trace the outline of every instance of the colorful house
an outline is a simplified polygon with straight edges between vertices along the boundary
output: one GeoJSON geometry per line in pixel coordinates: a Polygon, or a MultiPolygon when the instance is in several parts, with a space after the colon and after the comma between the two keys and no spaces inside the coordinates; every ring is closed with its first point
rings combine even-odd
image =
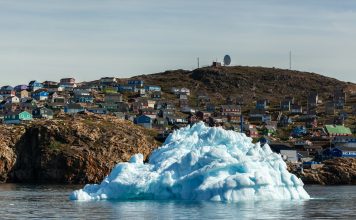
{"type": "Polygon", "coordinates": [[[144,83],[144,81],[142,80],[128,80],[128,85],[136,87],[143,87],[144,83]]]}
{"type": "Polygon", "coordinates": [[[341,136],[351,136],[352,134],[351,129],[342,125],[325,125],[324,127],[327,133],[330,137],[341,136]]]}
{"type": "Polygon", "coordinates": [[[32,112],[32,114],[34,118],[38,118],[53,119],[53,115],[54,115],[52,110],[48,108],[44,107],[39,107],[41,108],[35,108],[32,112]]]}
{"type": "Polygon", "coordinates": [[[26,85],[18,85],[14,87],[14,89],[17,93],[18,92],[25,90],[28,90],[28,86],[26,85]]]}
{"type": "Polygon", "coordinates": [[[29,90],[33,92],[43,88],[43,84],[35,80],[31,81],[30,82],[28,88],[29,90]]]}
{"type": "Polygon", "coordinates": [[[32,114],[26,111],[15,111],[13,112],[9,112],[4,115],[4,123],[7,124],[19,124],[26,121],[31,121],[33,119],[32,114]]]}
{"type": "Polygon", "coordinates": [[[6,86],[4,86],[0,88],[0,95],[4,98],[11,96],[15,96],[15,92],[14,88],[8,85],[6,86]]]}
{"type": "Polygon", "coordinates": [[[66,90],[73,90],[73,88],[75,88],[77,86],[74,78],[63,78],[62,80],[61,78],[59,85],[62,87],[66,90]]]}
{"type": "Polygon", "coordinates": [[[46,90],[42,90],[43,89],[39,90],[36,90],[36,91],[32,93],[32,98],[33,98],[38,101],[43,101],[48,99],[49,94],[46,90]]]}
{"type": "Polygon", "coordinates": [[[356,148],[352,147],[345,147],[341,146],[343,147],[335,147],[330,150],[331,149],[328,149],[324,150],[323,154],[331,157],[335,157],[352,158],[356,158],[356,148]]]}
{"type": "Polygon", "coordinates": [[[75,97],[74,98],[76,103],[93,103],[94,99],[93,96],[89,95],[75,95],[75,97]]]}
{"type": "Polygon", "coordinates": [[[142,116],[139,116],[134,119],[134,123],[143,127],[150,129],[152,128],[152,124],[153,120],[151,117],[144,115],[140,115],[142,116]]]}
{"type": "Polygon", "coordinates": [[[262,99],[264,100],[258,100],[256,103],[256,109],[259,110],[264,110],[268,108],[268,100],[266,99],[262,99]]]}
{"type": "Polygon", "coordinates": [[[151,92],[156,91],[160,92],[161,91],[161,87],[159,86],[148,85],[150,86],[146,86],[144,87],[146,92],[151,92]]]}

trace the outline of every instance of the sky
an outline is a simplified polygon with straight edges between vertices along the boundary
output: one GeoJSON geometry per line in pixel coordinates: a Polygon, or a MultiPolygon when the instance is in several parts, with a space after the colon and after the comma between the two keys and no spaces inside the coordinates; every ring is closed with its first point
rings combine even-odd
{"type": "Polygon", "coordinates": [[[289,51],[292,51],[292,69],[319,73],[345,81],[356,82],[356,0],[301,0],[297,1],[275,0],[186,0],[61,0],[0,0],[0,85],[14,85],[26,83],[35,79],[41,81],[50,80],[57,81],[65,77],[73,77],[80,81],[94,80],[106,76],[127,77],[142,74],[148,74],[174,69],[193,69],[197,67],[197,56],[201,65],[210,65],[213,60],[221,61],[226,53],[232,57],[231,65],[258,66],[289,68],[289,51]]]}

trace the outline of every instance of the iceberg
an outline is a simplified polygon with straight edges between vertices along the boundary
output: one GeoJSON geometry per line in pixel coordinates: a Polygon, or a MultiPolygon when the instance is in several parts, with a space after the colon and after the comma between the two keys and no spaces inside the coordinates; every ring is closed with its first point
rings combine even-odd
{"type": "Polygon", "coordinates": [[[308,193],[304,190],[302,181],[294,175],[287,171],[287,166],[279,154],[273,153],[267,144],[261,147],[259,143],[252,143],[252,139],[243,134],[217,127],[207,127],[201,122],[175,131],[168,137],[163,145],[151,154],[148,163],[144,163],[142,154],[133,155],[129,162],[117,164],[109,175],[99,184],[89,184],[84,187],[71,193],[70,199],[82,201],[95,200],[161,199],[190,200],[202,200],[236,202],[241,201],[309,199],[308,193]]]}

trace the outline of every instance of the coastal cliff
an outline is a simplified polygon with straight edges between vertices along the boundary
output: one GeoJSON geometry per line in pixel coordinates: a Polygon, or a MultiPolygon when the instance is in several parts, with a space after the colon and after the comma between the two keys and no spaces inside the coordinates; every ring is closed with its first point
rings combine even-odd
{"type": "Polygon", "coordinates": [[[158,145],[153,136],[155,135],[152,131],[139,127],[128,121],[122,120],[111,116],[87,115],[78,115],[74,118],[69,116],[62,116],[55,120],[46,120],[36,121],[30,124],[17,126],[1,125],[0,140],[0,182],[48,183],[96,183],[102,180],[118,162],[128,161],[133,154],[142,153],[146,158],[158,145]]]}
{"type": "Polygon", "coordinates": [[[338,158],[334,159],[323,161],[324,166],[316,169],[304,169],[303,173],[299,175],[305,184],[310,184],[333,185],[352,185],[356,184],[356,158],[338,158]]]}

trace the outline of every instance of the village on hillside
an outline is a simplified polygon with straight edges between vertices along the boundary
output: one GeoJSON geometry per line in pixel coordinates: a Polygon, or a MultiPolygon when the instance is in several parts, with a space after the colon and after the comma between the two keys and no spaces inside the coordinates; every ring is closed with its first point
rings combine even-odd
{"type": "Polygon", "coordinates": [[[356,157],[356,139],[354,135],[356,131],[356,91],[337,88],[327,100],[321,100],[317,91],[309,91],[307,100],[297,100],[291,96],[286,97],[277,103],[272,103],[267,99],[256,99],[252,108],[247,110],[243,98],[236,94],[232,94],[224,100],[222,105],[214,103],[206,93],[192,94],[190,88],[181,88],[173,87],[164,92],[158,85],[146,85],[143,80],[135,79],[121,80],[114,77],[104,77],[99,80],[88,83],[77,83],[74,78],[64,78],[57,82],[50,81],[40,82],[33,80],[26,85],[8,86],[2,86],[0,90],[0,123],[13,125],[30,123],[34,120],[55,120],[58,114],[67,114],[73,116],[89,112],[93,114],[109,114],[132,122],[143,127],[156,130],[158,134],[157,139],[163,141],[173,130],[201,121],[211,126],[221,126],[226,129],[244,133],[255,141],[259,141],[261,145],[268,143],[274,151],[279,153],[288,161],[293,163],[302,162],[313,167],[316,161],[337,157],[356,157]],[[188,101],[194,96],[194,103],[188,101]]]}

